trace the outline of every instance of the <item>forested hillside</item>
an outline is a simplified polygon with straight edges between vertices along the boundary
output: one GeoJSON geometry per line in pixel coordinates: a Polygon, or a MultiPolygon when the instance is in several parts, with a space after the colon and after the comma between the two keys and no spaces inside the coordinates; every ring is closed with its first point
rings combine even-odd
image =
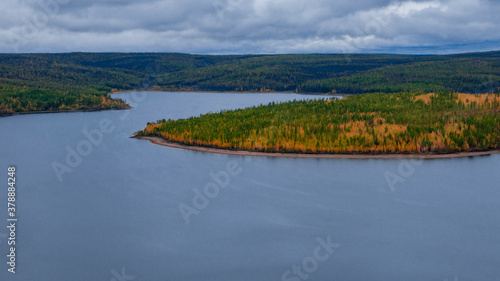
{"type": "Polygon", "coordinates": [[[108,92],[124,90],[137,90],[260,91],[286,91],[295,92],[344,93],[392,92],[407,91],[427,93],[443,90],[467,93],[479,93],[498,92],[500,88],[500,52],[490,52],[443,56],[418,56],[350,54],[263,55],[210,56],[167,53],[92,53],[0,55],[0,114],[29,111],[123,108],[128,106],[122,101],[109,99],[108,92]]]}

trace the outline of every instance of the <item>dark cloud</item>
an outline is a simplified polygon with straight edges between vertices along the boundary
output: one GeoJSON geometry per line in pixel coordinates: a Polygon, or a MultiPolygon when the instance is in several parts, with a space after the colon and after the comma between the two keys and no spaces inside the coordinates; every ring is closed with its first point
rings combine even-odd
{"type": "Polygon", "coordinates": [[[311,0],[307,1],[289,0],[185,0],[181,1],[161,0],[102,0],[19,0],[0,2],[0,52],[57,52],[80,51],[141,51],[207,53],[261,53],[362,52],[439,53],[497,49],[500,42],[499,18],[500,4],[494,1],[476,0],[377,1],[359,0],[311,0]]]}

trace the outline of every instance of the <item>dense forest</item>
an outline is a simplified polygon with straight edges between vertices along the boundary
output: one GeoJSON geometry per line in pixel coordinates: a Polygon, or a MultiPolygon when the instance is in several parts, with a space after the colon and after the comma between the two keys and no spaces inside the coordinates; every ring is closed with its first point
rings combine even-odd
{"type": "Polygon", "coordinates": [[[329,99],[309,101],[298,101],[265,105],[251,108],[207,114],[183,120],[163,120],[148,124],[144,130],[137,133],[138,136],[156,136],[173,142],[192,145],[228,149],[268,152],[301,153],[340,153],[344,154],[365,153],[375,154],[384,153],[448,153],[500,149],[500,94],[459,94],[447,91],[433,94],[411,93],[376,93],[349,96],[342,99],[329,99]]]}
{"type": "Polygon", "coordinates": [[[456,55],[438,56],[383,55],[371,54],[315,54],[293,55],[244,55],[224,56],[194,55],[171,53],[79,53],[57,54],[0,54],[0,114],[31,111],[126,108],[124,101],[110,99],[109,93],[114,91],[131,90],[204,91],[273,91],[339,93],[399,92],[406,91],[426,93],[447,90],[466,93],[497,93],[500,89],[500,52],[488,52],[456,55]]]}

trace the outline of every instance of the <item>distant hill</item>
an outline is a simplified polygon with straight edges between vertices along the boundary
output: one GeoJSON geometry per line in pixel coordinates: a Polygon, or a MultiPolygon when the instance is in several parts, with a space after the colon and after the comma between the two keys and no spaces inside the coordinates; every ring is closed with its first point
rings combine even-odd
{"type": "Polygon", "coordinates": [[[500,52],[487,52],[440,56],[358,54],[251,55],[218,56],[169,53],[79,53],[57,54],[0,54],[0,113],[33,111],[126,108],[124,101],[111,100],[108,96],[108,92],[126,90],[172,90],[223,91],[281,91],[326,93],[411,92],[433,92],[443,90],[468,93],[498,92],[500,88],[500,52]]]}

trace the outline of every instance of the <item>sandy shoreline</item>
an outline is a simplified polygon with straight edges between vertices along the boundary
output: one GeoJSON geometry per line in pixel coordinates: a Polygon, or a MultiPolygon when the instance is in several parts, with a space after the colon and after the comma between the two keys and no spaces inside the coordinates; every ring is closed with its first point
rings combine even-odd
{"type": "Polygon", "coordinates": [[[272,157],[299,158],[314,158],[337,159],[439,159],[458,158],[478,156],[485,156],[500,153],[500,150],[485,151],[479,152],[469,152],[445,154],[367,154],[312,154],[278,153],[256,152],[237,150],[232,150],[193,146],[186,145],[170,142],[158,137],[144,136],[133,136],[132,138],[147,140],[154,144],[175,148],[190,150],[194,151],[230,155],[249,156],[272,157]]]}

